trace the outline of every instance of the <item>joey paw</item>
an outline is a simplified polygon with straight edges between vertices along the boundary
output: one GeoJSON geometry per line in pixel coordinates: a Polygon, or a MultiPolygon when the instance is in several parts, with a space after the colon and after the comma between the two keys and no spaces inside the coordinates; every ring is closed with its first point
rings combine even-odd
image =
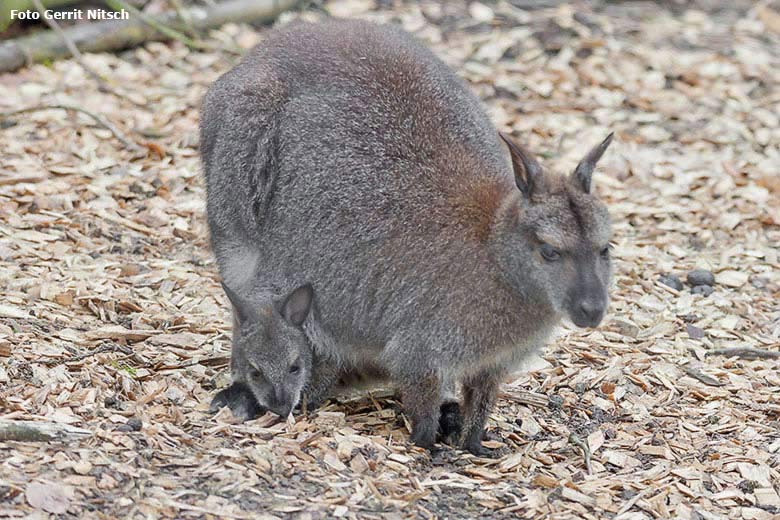
{"type": "Polygon", "coordinates": [[[212,414],[216,413],[222,408],[228,405],[228,401],[225,394],[225,390],[218,393],[212,400],[209,407],[208,412],[212,414]]]}
{"type": "MultiPolygon", "coordinates": [[[[306,414],[310,414],[314,412],[327,403],[329,399],[318,399],[320,400],[313,401],[307,400],[305,410],[306,414]]],[[[304,409],[303,402],[299,402],[296,406],[295,411],[299,413],[303,413],[304,409]]]]}
{"type": "Polygon", "coordinates": [[[225,406],[229,407],[235,418],[242,422],[250,420],[265,412],[265,409],[259,405],[249,389],[241,384],[235,383],[230,386],[217,393],[210,405],[209,410],[210,413],[215,413],[225,406]]]}

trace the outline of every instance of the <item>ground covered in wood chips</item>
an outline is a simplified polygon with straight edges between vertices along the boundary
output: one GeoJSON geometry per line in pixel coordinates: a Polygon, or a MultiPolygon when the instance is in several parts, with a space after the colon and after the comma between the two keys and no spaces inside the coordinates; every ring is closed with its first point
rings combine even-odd
{"type": "MultiPolygon", "coordinates": [[[[153,44],[117,55],[85,55],[85,61],[109,80],[122,97],[104,90],[72,59],[0,76],[0,112],[37,105],[71,104],[102,115],[141,150],[125,145],[83,113],[44,111],[4,118],[0,135],[0,420],[50,421],[88,430],[87,435],[46,442],[0,442],[0,517],[166,518],[429,518],[599,518],[768,519],[780,516],[780,360],[713,354],[719,349],[743,347],[777,352],[780,333],[778,246],[780,239],[780,8],[737,1],[715,9],[712,2],[583,3],[523,10],[506,1],[480,4],[347,0],[284,16],[281,20],[353,15],[402,25],[428,43],[472,84],[501,130],[509,131],[539,154],[547,169],[572,169],[578,157],[612,130],[617,136],[593,183],[614,214],[616,273],[610,314],[597,331],[562,329],[561,335],[506,387],[490,422],[490,446],[506,448],[502,459],[480,459],[444,447],[431,455],[408,445],[407,425],[393,397],[369,396],[336,402],[291,423],[279,423],[271,416],[237,425],[226,409],[214,416],[205,413],[212,395],[228,381],[229,316],[207,240],[197,138],[198,105],[207,86],[238,59],[233,53],[191,51],[182,44],[153,44]],[[712,295],[693,294],[684,277],[695,267],[711,270],[716,279],[712,295]],[[684,281],[678,290],[659,281],[670,274],[684,281]]],[[[208,39],[248,47],[263,39],[266,29],[227,25],[208,39]]]]}

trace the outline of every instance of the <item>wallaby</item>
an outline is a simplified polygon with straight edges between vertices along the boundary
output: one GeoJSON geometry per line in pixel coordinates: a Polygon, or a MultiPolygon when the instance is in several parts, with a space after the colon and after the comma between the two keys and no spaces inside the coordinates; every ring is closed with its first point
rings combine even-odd
{"type": "Polygon", "coordinates": [[[277,285],[286,280],[311,280],[316,290],[322,328],[332,337],[333,356],[358,366],[367,361],[383,369],[398,386],[412,425],[412,442],[427,448],[435,442],[444,388],[462,387],[460,446],[474,453],[483,453],[482,436],[501,381],[528,353],[540,347],[565,314],[581,327],[598,326],[607,308],[610,276],[610,220],[606,207],[591,194],[591,176],[612,135],[589,152],[569,177],[545,173],[529,152],[503,135],[509,154],[480,103],[465,83],[430,51],[399,29],[358,21],[331,21],[318,24],[299,23],[277,30],[209,88],[201,113],[201,150],[206,177],[208,221],[221,273],[230,286],[277,285]]]}
{"type": "MultiPolygon", "coordinates": [[[[310,284],[303,285],[290,292],[286,297],[278,299],[267,298],[264,303],[254,304],[243,298],[223,283],[223,288],[233,306],[234,317],[231,368],[232,384],[216,395],[211,404],[212,412],[227,405],[239,420],[248,420],[269,409],[285,419],[298,403],[305,388],[310,394],[317,393],[317,399],[327,390],[312,384],[312,360],[315,354],[304,328],[304,321],[312,322],[316,320],[313,309],[313,290],[310,284]]],[[[319,363],[321,371],[328,363],[319,363]]]]}
{"type": "MultiPolygon", "coordinates": [[[[242,421],[250,420],[269,410],[284,418],[305,398],[308,409],[315,409],[326,399],[347,389],[368,388],[386,382],[386,375],[375,367],[365,366],[359,368],[346,366],[326,355],[334,347],[328,347],[329,338],[319,325],[312,286],[308,284],[298,287],[284,298],[273,299],[266,296],[262,303],[255,303],[240,296],[223,283],[223,289],[232,305],[234,316],[233,340],[231,358],[232,383],[213,398],[209,411],[214,412],[227,405],[235,417],[242,421]]],[[[445,439],[458,431],[459,411],[454,402],[454,388],[442,405],[441,434],[445,439]]]]}

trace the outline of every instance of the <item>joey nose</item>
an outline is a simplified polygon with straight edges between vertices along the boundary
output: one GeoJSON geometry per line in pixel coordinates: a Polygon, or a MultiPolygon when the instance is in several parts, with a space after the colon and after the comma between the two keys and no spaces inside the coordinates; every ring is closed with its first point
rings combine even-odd
{"type": "Polygon", "coordinates": [[[272,411],[285,420],[292,410],[293,404],[291,397],[283,390],[277,388],[274,392],[273,406],[269,407],[272,411]]]}
{"type": "Polygon", "coordinates": [[[290,414],[292,410],[292,404],[281,404],[273,408],[270,410],[278,415],[281,419],[287,419],[290,414]]]}

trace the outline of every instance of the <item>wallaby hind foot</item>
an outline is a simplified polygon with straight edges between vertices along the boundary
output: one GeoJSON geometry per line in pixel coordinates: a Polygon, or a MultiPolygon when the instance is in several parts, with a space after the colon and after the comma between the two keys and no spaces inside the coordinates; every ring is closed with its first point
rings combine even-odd
{"type": "Polygon", "coordinates": [[[411,420],[412,426],[411,442],[420,447],[428,449],[432,448],[436,440],[436,435],[439,428],[441,393],[442,386],[440,378],[432,374],[412,381],[403,381],[400,388],[404,410],[411,420]]]}
{"type": "Polygon", "coordinates": [[[461,447],[474,455],[483,456],[490,453],[481,445],[484,437],[484,426],[495,402],[502,375],[492,370],[486,370],[478,373],[466,379],[463,385],[463,405],[464,425],[462,434],[461,447]]]}

